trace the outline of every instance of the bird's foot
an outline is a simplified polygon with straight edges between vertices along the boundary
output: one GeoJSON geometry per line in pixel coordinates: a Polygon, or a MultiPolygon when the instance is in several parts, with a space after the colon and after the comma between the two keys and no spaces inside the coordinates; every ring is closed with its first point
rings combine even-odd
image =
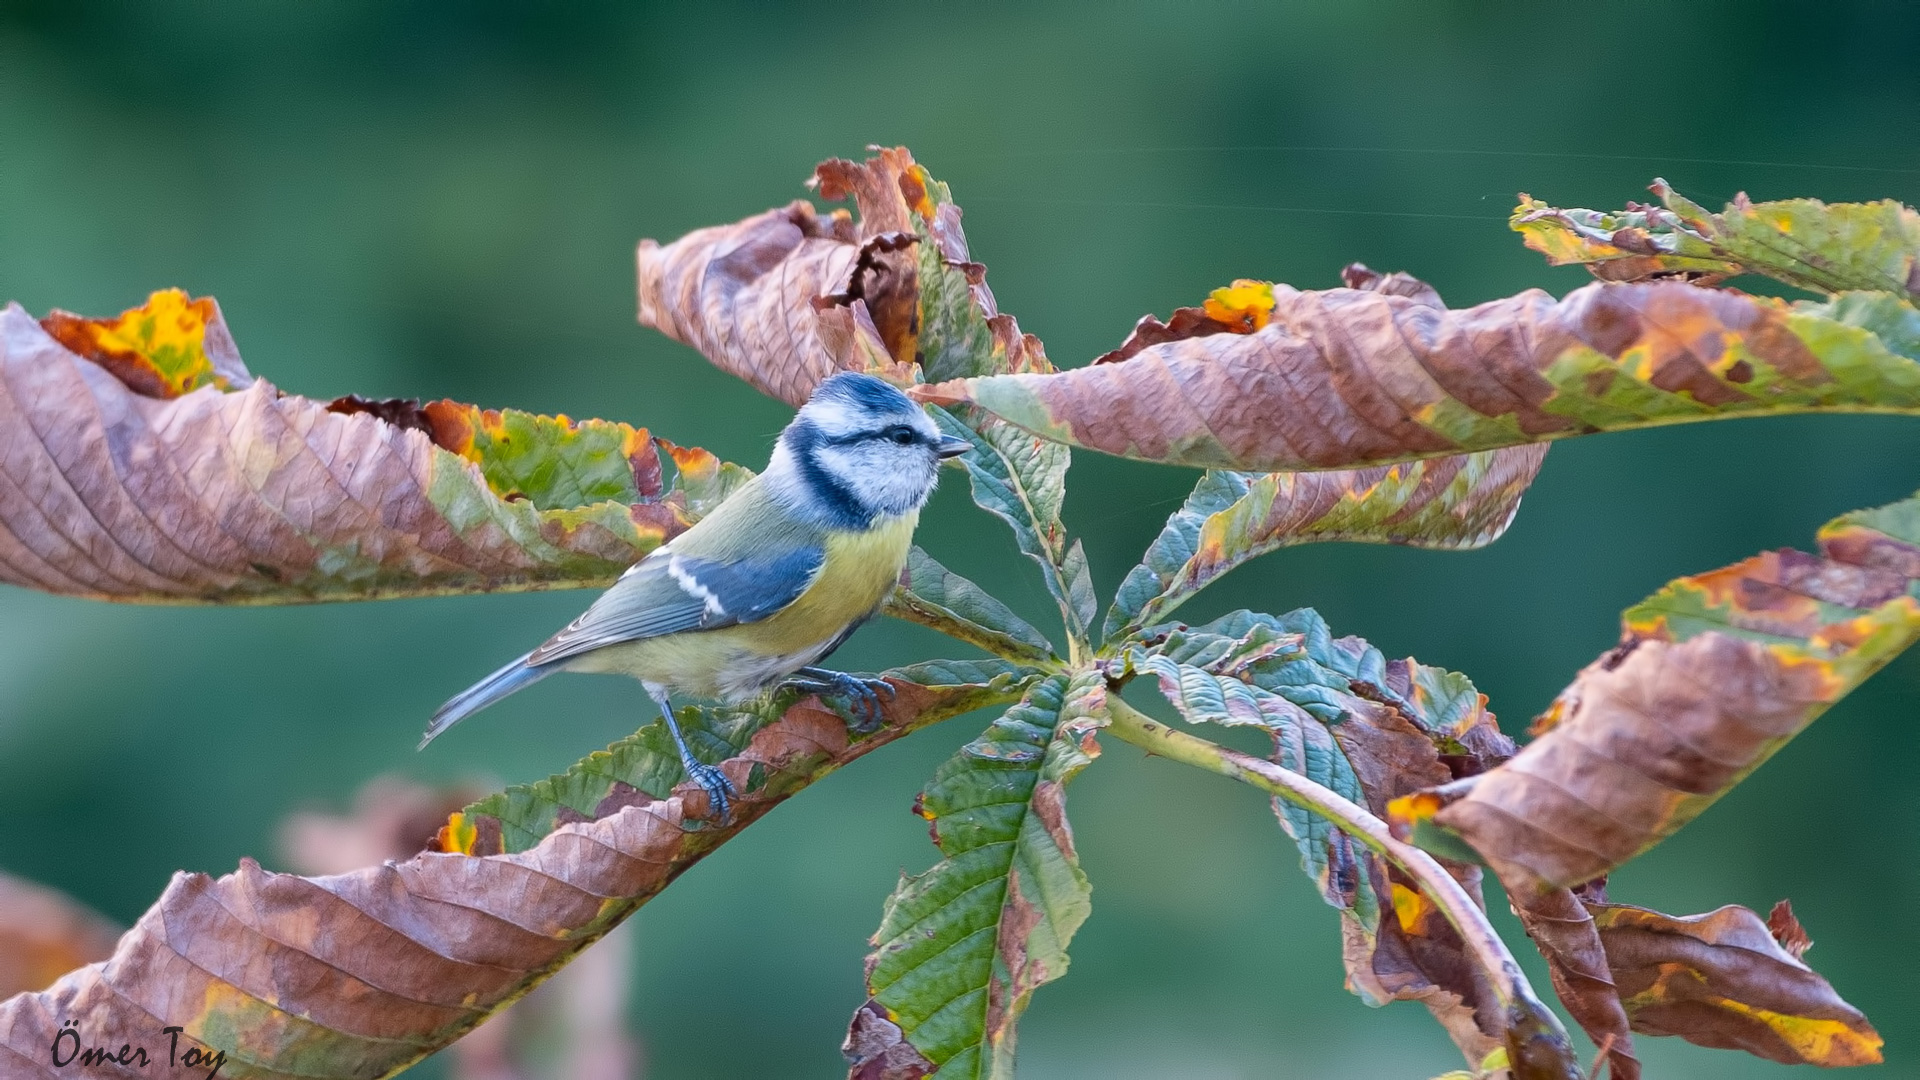
{"type": "Polygon", "coordinates": [[[708,798],[711,817],[721,824],[730,823],[732,815],[731,800],[738,796],[738,791],[733,784],[718,767],[700,762],[689,757],[682,760],[689,779],[703,790],[708,798]]]}
{"type": "Polygon", "coordinates": [[[827,698],[837,699],[846,707],[842,715],[848,722],[849,731],[858,735],[870,734],[879,729],[885,718],[881,694],[891,701],[896,692],[892,684],[881,678],[863,678],[842,672],[818,668],[803,668],[785,682],[786,686],[827,698]]]}

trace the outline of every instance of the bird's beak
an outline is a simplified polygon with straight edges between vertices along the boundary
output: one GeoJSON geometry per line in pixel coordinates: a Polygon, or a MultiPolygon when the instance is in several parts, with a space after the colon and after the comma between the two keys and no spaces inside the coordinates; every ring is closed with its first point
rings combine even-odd
{"type": "Polygon", "coordinates": [[[935,445],[936,454],[941,459],[950,459],[967,452],[973,448],[972,443],[964,439],[953,437],[942,437],[935,445]]]}

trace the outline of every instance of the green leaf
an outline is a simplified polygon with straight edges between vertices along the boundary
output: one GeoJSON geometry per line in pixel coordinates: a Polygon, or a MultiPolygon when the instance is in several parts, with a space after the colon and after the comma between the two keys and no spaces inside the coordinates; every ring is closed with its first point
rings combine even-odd
{"type": "MultiPolygon", "coordinates": [[[[1175,709],[1190,722],[1264,727],[1273,735],[1275,762],[1380,814],[1397,797],[1453,777],[1441,754],[1487,767],[1513,754],[1513,743],[1500,734],[1481,697],[1464,677],[1407,660],[1390,661],[1358,637],[1335,638],[1317,613],[1304,609],[1280,617],[1240,611],[1200,627],[1160,628],[1126,649],[1123,670],[1151,674],[1175,709]]],[[[1464,944],[1413,885],[1322,817],[1282,799],[1272,808],[1299,851],[1303,869],[1343,919],[1343,953],[1351,989],[1372,1005],[1410,998],[1427,1004],[1462,1044],[1484,1054],[1486,1041],[1499,1033],[1482,1028],[1474,1015],[1482,988],[1464,976],[1464,944]]]]}
{"type": "Polygon", "coordinates": [[[988,418],[975,428],[948,411],[936,408],[931,412],[945,434],[969,440],[975,450],[958,458],[969,475],[973,499],[978,505],[1004,520],[1013,530],[1019,547],[1040,566],[1045,584],[1059,606],[1070,639],[1086,642],[1095,600],[1083,553],[1076,544],[1069,548],[1061,517],[1070,452],[1066,447],[1036,437],[1013,426],[988,418]]]}
{"type": "Polygon", "coordinates": [[[1814,292],[1879,291],[1920,299],[1920,214],[1892,199],[1872,203],[1830,204],[1809,198],[1753,203],[1742,194],[1717,215],[1677,194],[1665,181],[1656,179],[1651,188],[1664,207],[1633,207],[1617,213],[1555,208],[1524,195],[1510,222],[1529,247],[1543,253],[1554,266],[1580,262],[1606,280],[1631,280],[1676,273],[1759,273],[1814,292]]]}
{"type": "Polygon", "coordinates": [[[1345,719],[1356,697],[1350,691],[1356,678],[1374,685],[1385,678],[1385,659],[1358,638],[1333,639],[1323,620],[1311,609],[1300,609],[1282,616],[1240,610],[1198,627],[1149,630],[1140,635],[1143,645],[1128,648],[1129,665],[1137,667],[1137,657],[1162,654],[1180,663],[1238,677],[1284,698],[1324,723],[1335,724],[1345,719]]]}
{"type": "MultiPolygon", "coordinates": [[[[1103,621],[1103,639],[1110,642],[1123,638],[1131,627],[1153,621],[1142,613],[1166,593],[1169,584],[1179,576],[1201,546],[1201,533],[1205,523],[1245,496],[1254,475],[1221,470],[1206,470],[1179,510],[1170,516],[1138,565],[1125,576],[1103,621]]],[[[1163,610],[1170,612],[1176,605],[1166,605],[1163,610]]]]}
{"type": "Polygon", "coordinates": [[[1079,867],[1064,809],[1064,786],[1100,752],[1093,736],[1104,723],[1105,681],[1098,672],[1053,676],[1035,685],[1026,698],[940,768],[918,803],[945,858],[923,876],[903,878],[885,910],[868,968],[869,1001],[856,1015],[848,1049],[861,1057],[908,1052],[942,1077],[1011,1077],[1017,1021],[1035,988],[1066,973],[1068,942],[1090,911],[1088,881],[1079,867]]]}
{"type": "Polygon", "coordinates": [[[949,406],[969,403],[1047,439],[1140,460],[1244,471],[1313,471],[1375,466],[1667,424],[1816,411],[1920,414],[1920,365],[1912,354],[1913,307],[1892,293],[1841,304],[1801,304],[1672,282],[1588,285],[1557,301],[1536,290],[1462,310],[1445,309],[1430,294],[1373,287],[1306,292],[1272,285],[1273,317],[1256,328],[1157,340],[1119,361],[1049,374],[998,375],[954,381],[922,391],[922,398],[949,406]]]}
{"type": "MultiPolygon", "coordinates": [[[[1156,677],[1162,692],[1188,722],[1260,726],[1273,733],[1275,761],[1364,807],[1368,799],[1350,761],[1325,724],[1290,699],[1250,682],[1141,651],[1132,667],[1156,677]]],[[[1299,849],[1303,868],[1331,906],[1352,912],[1369,934],[1380,919],[1380,899],[1364,863],[1366,851],[1323,818],[1289,802],[1273,800],[1280,823],[1299,849]]],[[[1344,695],[1349,683],[1336,675],[1323,687],[1331,695],[1344,695]]]]}
{"type": "MultiPolygon", "coordinates": [[[[462,409],[463,442],[445,447],[478,465],[490,488],[511,500],[525,498],[539,511],[563,509],[612,500],[635,502],[643,496],[635,476],[634,457],[641,457],[649,470],[659,470],[658,455],[644,433],[627,425],[597,420],[573,421],[566,417],[547,417],[516,411],[462,409]]],[[[429,407],[429,416],[435,419],[433,409],[446,407],[444,402],[429,407]]],[[[657,486],[658,476],[649,476],[647,486],[657,486]]]]}
{"type": "Polygon", "coordinates": [[[991,296],[984,287],[984,266],[971,262],[959,221],[959,207],[953,203],[948,185],[926,177],[921,173],[931,214],[916,214],[913,224],[921,242],[917,245],[921,324],[918,359],[927,380],[936,381],[1006,370],[1003,357],[996,359],[994,335],[989,324],[991,296]],[[970,274],[981,279],[978,285],[968,279],[970,274]]]}
{"type": "MultiPolygon", "coordinates": [[[[665,798],[686,776],[663,721],[656,719],[633,734],[587,756],[564,772],[540,781],[510,787],[465,807],[454,827],[477,839],[453,846],[469,854],[520,851],[532,847],[558,827],[573,821],[594,820],[633,802],[665,798]]],[[[883,675],[896,686],[896,696],[925,692],[916,715],[928,723],[1016,699],[1032,676],[1003,660],[937,661],[891,670],[883,675]]],[[[799,697],[790,690],[741,707],[686,706],[676,714],[695,757],[712,764],[737,756],[763,727],[782,716],[799,697]]],[[[750,778],[741,789],[748,796],[759,790],[763,778],[750,778]]],[[[651,703],[636,703],[652,714],[651,703]]]]}
{"type": "Polygon", "coordinates": [[[909,554],[906,583],[896,589],[885,610],[888,615],[924,625],[1008,659],[1042,663],[1057,660],[1047,639],[993,596],[969,580],[953,573],[917,546],[909,554]]]}
{"type": "Polygon", "coordinates": [[[1143,561],[1125,578],[1104,621],[1107,639],[1122,637],[1165,617],[1215,579],[1258,555],[1296,544],[1329,541],[1370,542],[1456,550],[1483,546],[1503,534],[1543,461],[1546,447],[1540,444],[1368,469],[1257,475],[1215,471],[1205,474],[1183,507],[1170,518],[1143,561]]]}

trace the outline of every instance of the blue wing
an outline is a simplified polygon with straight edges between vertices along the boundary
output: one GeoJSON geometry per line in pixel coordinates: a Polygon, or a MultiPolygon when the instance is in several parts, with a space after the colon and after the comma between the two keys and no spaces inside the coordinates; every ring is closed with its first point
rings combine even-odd
{"type": "Polygon", "coordinates": [[[816,579],[825,563],[824,546],[806,546],[734,560],[708,559],[662,549],[635,566],[576,620],[526,657],[529,665],[544,665],[611,645],[675,633],[713,629],[762,620],[795,602],[816,579]]]}

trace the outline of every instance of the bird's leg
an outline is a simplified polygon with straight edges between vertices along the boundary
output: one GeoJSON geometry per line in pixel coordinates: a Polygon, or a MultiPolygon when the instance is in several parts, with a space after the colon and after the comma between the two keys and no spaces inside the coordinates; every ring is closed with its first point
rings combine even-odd
{"type": "Polygon", "coordinates": [[[895,694],[895,688],[883,678],[866,679],[838,671],[809,666],[800,668],[785,680],[784,685],[809,693],[840,698],[848,707],[849,730],[856,734],[868,734],[878,729],[884,720],[883,707],[879,697],[883,692],[890,700],[895,694]]]}
{"type": "Polygon", "coordinates": [[[730,798],[738,794],[737,790],[720,769],[697,760],[691,753],[677,723],[668,694],[665,690],[647,686],[648,692],[658,706],[665,720],[668,731],[678,751],[681,763],[689,778],[706,792],[713,817],[723,824],[731,820],[730,798]]]}

